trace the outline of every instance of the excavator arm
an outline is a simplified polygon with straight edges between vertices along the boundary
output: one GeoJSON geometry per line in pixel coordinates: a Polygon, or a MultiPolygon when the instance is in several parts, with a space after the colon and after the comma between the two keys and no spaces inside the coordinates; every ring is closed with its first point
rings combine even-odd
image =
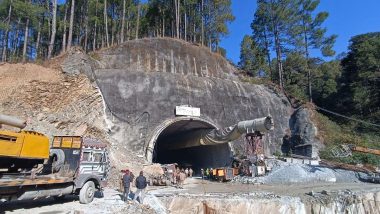
{"type": "Polygon", "coordinates": [[[358,146],[353,146],[351,147],[350,147],[352,151],[354,151],[364,153],[372,154],[376,155],[380,155],[380,149],[374,149],[358,146]]]}
{"type": "Polygon", "coordinates": [[[336,146],[336,147],[332,149],[332,152],[333,156],[338,157],[347,157],[352,155],[352,152],[359,152],[369,154],[380,155],[380,149],[373,149],[365,147],[353,145],[354,144],[341,144],[343,145],[336,146]]]}

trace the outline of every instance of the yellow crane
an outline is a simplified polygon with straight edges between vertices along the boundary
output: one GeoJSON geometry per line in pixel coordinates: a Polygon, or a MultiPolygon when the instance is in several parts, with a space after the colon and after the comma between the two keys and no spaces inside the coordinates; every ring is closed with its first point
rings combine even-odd
{"type": "Polygon", "coordinates": [[[0,115],[0,126],[5,125],[15,127],[20,129],[20,131],[0,130],[0,169],[4,170],[5,169],[11,172],[19,171],[17,169],[30,169],[38,164],[42,164],[45,160],[49,158],[49,152],[50,146],[48,137],[43,134],[33,131],[21,130],[26,127],[26,121],[13,117],[5,115],[0,115]]]}

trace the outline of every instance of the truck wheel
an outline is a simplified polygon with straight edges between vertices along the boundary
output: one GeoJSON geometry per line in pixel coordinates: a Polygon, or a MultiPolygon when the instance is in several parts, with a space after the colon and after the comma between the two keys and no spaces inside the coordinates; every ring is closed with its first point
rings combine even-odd
{"type": "Polygon", "coordinates": [[[65,155],[63,151],[64,150],[58,149],[51,149],[50,152],[52,167],[54,173],[59,172],[59,171],[62,167],[64,164],[65,159],[65,155]]]}
{"type": "Polygon", "coordinates": [[[84,204],[88,204],[88,203],[92,202],[95,194],[95,185],[93,181],[87,181],[81,189],[79,193],[79,197],[80,203],[84,204]]]}

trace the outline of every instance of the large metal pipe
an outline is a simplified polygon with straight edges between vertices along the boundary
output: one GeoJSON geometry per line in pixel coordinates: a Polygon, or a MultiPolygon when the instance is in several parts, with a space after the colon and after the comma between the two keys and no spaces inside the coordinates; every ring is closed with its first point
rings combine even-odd
{"type": "Polygon", "coordinates": [[[216,145],[221,144],[228,143],[239,138],[243,134],[258,132],[264,133],[268,131],[273,130],[274,126],[273,120],[271,116],[266,116],[268,117],[259,118],[252,120],[242,121],[232,126],[222,129],[214,129],[210,131],[209,129],[205,129],[197,130],[190,132],[182,134],[180,138],[176,138],[174,142],[166,142],[164,146],[167,149],[172,150],[181,149],[199,146],[210,145],[216,145]]]}
{"type": "Polygon", "coordinates": [[[249,133],[257,131],[260,132],[264,133],[266,132],[274,129],[274,125],[273,120],[271,116],[267,116],[267,117],[260,118],[252,120],[244,121],[242,121],[237,124],[239,131],[239,133],[249,133]]]}
{"type": "Polygon", "coordinates": [[[14,117],[6,115],[0,114],[0,125],[3,124],[15,127],[22,129],[26,127],[27,123],[26,124],[26,120],[24,120],[14,117]]]}

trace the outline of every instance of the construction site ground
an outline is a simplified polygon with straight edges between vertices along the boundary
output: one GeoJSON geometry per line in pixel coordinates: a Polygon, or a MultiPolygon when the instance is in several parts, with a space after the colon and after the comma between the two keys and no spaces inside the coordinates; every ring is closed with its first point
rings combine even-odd
{"type": "MultiPolygon", "coordinates": [[[[332,195],[338,192],[348,191],[353,192],[380,191],[380,185],[365,183],[319,183],[291,184],[259,185],[222,182],[203,180],[199,177],[195,177],[186,179],[183,189],[177,188],[173,186],[149,186],[147,192],[143,205],[135,202],[124,203],[121,199],[122,193],[114,189],[105,188],[103,198],[99,193],[91,204],[80,204],[77,196],[69,196],[59,201],[49,198],[49,199],[12,202],[4,204],[2,208],[7,213],[83,213],[163,213],[171,208],[164,205],[166,201],[176,198],[195,198],[204,197],[211,200],[215,197],[220,198],[225,198],[258,199],[272,199],[287,196],[300,198],[303,202],[316,200],[316,196],[311,196],[310,192],[317,194],[322,193],[326,195],[332,195]]],[[[175,209],[170,213],[177,213],[175,209]]],[[[136,189],[132,187],[132,192],[136,189]]]]}
{"type": "Polygon", "coordinates": [[[183,190],[175,187],[158,187],[154,186],[150,188],[150,193],[157,195],[184,194],[186,193],[199,195],[200,194],[232,194],[230,195],[248,193],[271,193],[276,195],[285,196],[301,197],[305,199],[309,198],[308,194],[312,191],[317,192],[327,191],[330,192],[347,190],[354,191],[371,190],[376,189],[380,190],[380,185],[368,183],[313,183],[291,184],[274,184],[270,185],[262,184],[245,184],[226,182],[222,182],[203,180],[199,177],[192,178],[188,178],[185,183],[183,190]]]}

